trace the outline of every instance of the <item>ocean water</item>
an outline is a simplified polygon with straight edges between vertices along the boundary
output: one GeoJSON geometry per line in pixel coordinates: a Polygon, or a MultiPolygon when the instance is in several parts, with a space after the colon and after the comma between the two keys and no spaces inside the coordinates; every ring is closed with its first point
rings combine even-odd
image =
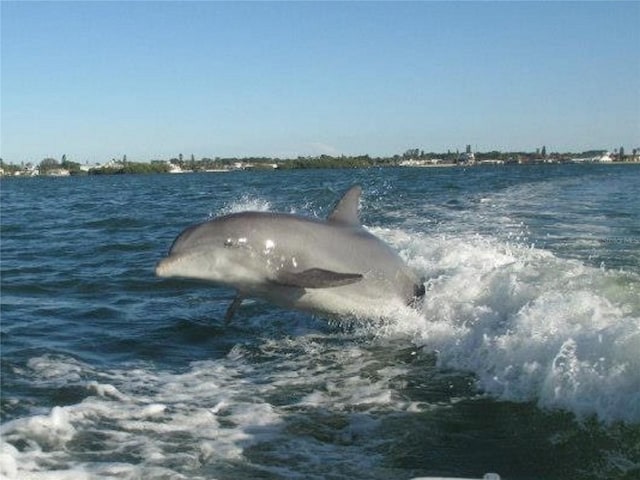
{"type": "Polygon", "coordinates": [[[422,476],[478,477],[493,471],[505,479],[640,479],[640,167],[629,165],[569,165],[561,166],[267,172],[1,180],[1,426],[0,476],[11,479],[406,479],[422,476]],[[246,210],[269,210],[324,217],[342,192],[356,182],[364,187],[360,213],[365,227],[392,245],[423,278],[428,293],[416,311],[407,307],[379,321],[332,319],[281,309],[260,301],[245,302],[229,327],[222,321],[233,292],[212,286],[154,277],[154,267],[183,227],[223,213],[246,210]]]}

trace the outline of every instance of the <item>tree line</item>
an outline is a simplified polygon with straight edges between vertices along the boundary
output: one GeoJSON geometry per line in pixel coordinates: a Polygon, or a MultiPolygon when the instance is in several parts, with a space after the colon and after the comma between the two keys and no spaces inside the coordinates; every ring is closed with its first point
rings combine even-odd
{"type": "MultiPolygon", "coordinates": [[[[340,156],[322,155],[284,159],[268,157],[241,157],[215,158],[203,157],[197,161],[193,154],[187,159],[181,154],[169,160],[153,160],[149,162],[133,162],[128,160],[125,154],[121,160],[113,159],[105,165],[88,168],[68,159],[66,154],[59,160],[49,157],[42,160],[37,167],[41,175],[52,175],[62,172],[72,175],[135,174],[168,173],[176,167],[183,171],[230,170],[236,168],[271,169],[275,167],[285,170],[300,169],[389,167],[398,165],[405,160],[418,160],[427,161],[437,159],[445,163],[453,164],[465,161],[465,155],[471,154],[471,146],[467,145],[466,151],[463,155],[459,151],[429,152],[416,148],[408,149],[403,153],[388,157],[372,157],[367,154],[351,156],[340,156]]],[[[506,163],[523,160],[527,163],[544,160],[567,161],[577,156],[589,158],[604,154],[607,150],[594,150],[578,153],[548,153],[545,145],[533,152],[504,152],[495,150],[487,152],[475,152],[475,161],[492,160],[499,160],[506,163]]],[[[22,165],[7,164],[0,158],[0,167],[6,175],[35,169],[32,164],[22,165]]],[[[619,161],[627,159],[624,148],[614,149],[613,157],[619,161]]],[[[640,151],[634,148],[631,157],[637,160],[640,151]]]]}

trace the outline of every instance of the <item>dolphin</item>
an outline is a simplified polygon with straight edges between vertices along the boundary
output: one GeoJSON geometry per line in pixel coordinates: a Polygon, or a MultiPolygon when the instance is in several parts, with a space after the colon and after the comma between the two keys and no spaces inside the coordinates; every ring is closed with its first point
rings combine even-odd
{"type": "Polygon", "coordinates": [[[199,280],[234,289],[238,293],[225,314],[225,321],[229,322],[245,297],[261,298],[281,307],[332,315],[362,318],[380,317],[380,312],[394,305],[410,304],[425,294],[425,286],[393,249],[362,227],[358,214],[361,186],[355,185],[348,190],[338,202],[326,220],[273,212],[243,212],[226,215],[186,228],[174,241],[167,256],[158,263],[155,269],[156,275],[163,278],[174,277],[199,280]]]}

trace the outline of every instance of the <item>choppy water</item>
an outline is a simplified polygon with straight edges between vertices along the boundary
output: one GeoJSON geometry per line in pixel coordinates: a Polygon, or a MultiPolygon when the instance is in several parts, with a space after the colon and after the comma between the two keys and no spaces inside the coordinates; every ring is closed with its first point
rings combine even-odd
{"type": "Polygon", "coordinates": [[[639,479],[640,473],[640,167],[596,165],[457,169],[422,169],[274,172],[70,178],[5,179],[1,181],[2,363],[0,473],[11,479],[214,479],[277,478],[386,479],[433,475],[478,477],[493,471],[508,479],[639,479]],[[408,309],[381,323],[354,324],[285,311],[258,301],[244,305],[230,327],[221,321],[232,294],[224,289],[154,278],[153,267],[184,227],[224,212],[255,209],[324,216],[345,188],[357,182],[363,185],[362,218],[367,228],[390,243],[426,280],[427,296],[419,312],[408,309]]]}

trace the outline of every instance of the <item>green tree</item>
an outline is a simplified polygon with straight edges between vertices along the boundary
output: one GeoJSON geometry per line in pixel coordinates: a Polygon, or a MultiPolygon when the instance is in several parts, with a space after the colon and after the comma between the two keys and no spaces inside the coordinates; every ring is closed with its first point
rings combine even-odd
{"type": "Polygon", "coordinates": [[[39,169],[41,173],[47,173],[53,170],[57,169],[61,167],[60,163],[55,159],[53,158],[46,158],[41,161],[39,165],[39,169]]]}
{"type": "Polygon", "coordinates": [[[1,157],[0,160],[0,167],[4,172],[4,174],[13,174],[18,171],[23,170],[21,169],[24,169],[17,165],[9,164],[5,163],[1,157]]]}
{"type": "Polygon", "coordinates": [[[60,165],[61,168],[68,170],[70,174],[75,175],[82,174],[84,173],[81,168],[81,166],[79,163],[67,160],[66,155],[62,155],[62,162],[60,165]]]}

